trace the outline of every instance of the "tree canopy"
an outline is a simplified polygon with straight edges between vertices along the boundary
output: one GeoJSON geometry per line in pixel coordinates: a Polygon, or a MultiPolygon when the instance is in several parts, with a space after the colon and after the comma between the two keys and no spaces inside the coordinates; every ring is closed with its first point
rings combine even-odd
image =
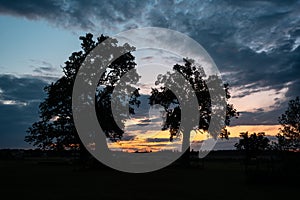
{"type": "MultiPolygon", "coordinates": [[[[65,63],[63,70],[64,75],[55,82],[44,88],[47,96],[39,107],[40,120],[32,124],[32,126],[27,130],[28,134],[25,138],[25,141],[43,149],[53,149],[80,148],[81,142],[75,128],[72,113],[72,93],[75,79],[78,71],[84,61],[92,50],[99,44],[109,38],[102,35],[95,40],[94,42],[92,34],[89,33],[79,38],[82,42],[81,45],[82,51],[74,52],[65,63]]],[[[115,86],[122,76],[129,71],[134,69],[136,65],[134,56],[130,53],[136,49],[127,44],[118,47],[118,41],[112,39],[104,45],[103,50],[109,54],[113,49],[117,49],[120,52],[124,52],[122,56],[115,58],[111,55],[111,60],[115,59],[107,69],[107,70],[100,78],[98,84],[97,91],[95,91],[96,109],[98,120],[107,137],[113,140],[120,139],[123,134],[122,127],[119,127],[113,119],[111,109],[111,96],[115,86]]],[[[138,97],[139,95],[138,90],[136,90],[129,101],[130,106],[129,113],[134,113],[133,105],[139,105],[138,97]]],[[[134,81],[138,81],[138,76],[136,76],[134,81]]],[[[89,58],[91,61],[98,58],[89,58]]],[[[125,118],[129,116],[122,116],[125,118]]]]}
{"type": "Polygon", "coordinates": [[[282,150],[298,150],[300,147],[300,101],[299,97],[296,97],[296,98],[289,101],[287,110],[279,118],[279,122],[282,126],[278,135],[277,136],[278,140],[277,147],[278,148],[282,150]]]}
{"type": "MultiPolygon", "coordinates": [[[[225,92],[225,96],[220,95],[214,96],[216,102],[218,102],[218,106],[222,106],[225,105],[226,115],[223,121],[218,121],[220,126],[216,127],[220,131],[216,134],[212,136],[216,137],[220,136],[223,138],[227,138],[230,133],[226,130],[224,130],[225,126],[230,124],[230,118],[238,116],[238,113],[232,104],[228,104],[227,101],[230,97],[229,90],[229,85],[222,82],[221,78],[216,75],[211,75],[207,77],[203,68],[195,63],[193,59],[183,58],[183,64],[175,64],[173,67],[173,72],[169,72],[164,75],[159,75],[155,84],[161,87],[157,88],[152,88],[150,99],[150,105],[159,104],[163,106],[166,112],[164,123],[162,129],[165,130],[169,129],[170,133],[170,140],[184,132],[183,139],[188,146],[190,137],[189,133],[192,129],[197,130],[208,131],[210,124],[212,115],[217,113],[212,113],[212,101],[210,93],[211,91],[207,84],[210,83],[223,89],[225,92]],[[186,102],[180,102],[175,94],[180,92],[184,91],[184,96],[188,96],[192,93],[196,95],[198,106],[198,113],[200,117],[197,120],[196,116],[189,115],[187,119],[195,125],[183,131],[180,127],[182,121],[181,116],[181,109],[186,102]],[[180,79],[181,75],[188,81],[190,88],[182,86],[180,79]]],[[[222,119],[222,116],[218,116],[219,120],[222,119]]],[[[184,105],[188,107],[192,105],[184,105]]]]}
{"type": "Polygon", "coordinates": [[[241,138],[239,141],[239,142],[234,145],[235,146],[237,150],[243,150],[251,154],[256,155],[260,152],[266,150],[270,147],[270,143],[269,145],[270,140],[266,137],[264,132],[255,133],[250,134],[247,132],[243,132],[239,134],[241,138]]]}
{"type": "MultiPolygon", "coordinates": [[[[130,46],[129,44],[119,45],[117,40],[102,35],[95,40],[92,34],[89,33],[84,36],[80,37],[82,50],[73,53],[65,63],[63,70],[64,75],[55,82],[44,88],[47,96],[39,107],[40,120],[36,122],[27,130],[28,134],[24,140],[42,149],[52,149],[81,148],[82,144],[75,128],[72,113],[72,95],[75,78],[82,64],[87,61],[94,67],[107,62],[107,59],[112,61],[105,71],[99,79],[95,93],[95,105],[98,121],[107,138],[109,138],[113,141],[121,139],[124,132],[124,124],[129,114],[134,114],[134,108],[140,105],[139,96],[139,90],[126,87],[122,90],[115,92],[116,85],[130,71],[131,76],[126,79],[128,84],[137,83],[140,77],[137,73],[135,59],[131,52],[135,51],[135,47],[130,46]],[[116,95],[120,101],[130,90],[129,108],[129,112],[119,113],[118,121],[115,120],[112,109],[113,102],[112,95],[116,95]],[[97,56],[91,57],[90,53],[101,43],[102,44],[101,51],[105,53],[105,58],[97,56]],[[122,54],[116,58],[115,54],[111,53],[114,49],[122,54]],[[110,42],[105,42],[108,38],[110,42]]],[[[191,122],[190,124],[195,126],[185,127],[184,142],[189,145],[190,130],[194,129],[208,131],[213,113],[217,115],[218,119],[223,119],[215,129],[219,131],[214,137],[228,138],[229,132],[223,128],[229,124],[232,117],[237,117],[238,113],[232,105],[226,102],[230,98],[229,89],[229,85],[222,82],[221,78],[216,75],[211,75],[207,77],[202,67],[197,65],[193,59],[183,59],[184,64],[175,64],[173,67],[173,72],[158,76],[156,84],[162,86],[159,88],[153,88],[149,100],[149,105],[160,104],[165,108],[166,114],[162,129],[170,131],[170,140],[182,133],[180,128],[183,120],[191,122]],[[186,99],[191,93],[195,94],[197,102],[197,113],[200,117],[189,115],[187,120],[181,118],[182,107],[188,107],[192,109],[188,102],[179,102],[178,98],[175,94],[181,91],[186,99]],[[218,93],[207,86],[209,82],[221,88],[225,95],[214,95],[215,99],[211,100],[211,92],[218,93]],[[225,118],[221,117],[224,113],[212,112],[217,109],[225,105],[225,118]],[[179,80],[183,77],[191,87],[184,87],[179,80]],[[213,105],[212,100],[220,104],[218,105],[213,105]]],[[[89,77],[96,74],[86,74],[86,82],[90,81],[89,77]]],[[[117,106],[123,106],[122,103],[117,106]]],[[[125,109],[117,109],[121,111],[125,109]]]]}

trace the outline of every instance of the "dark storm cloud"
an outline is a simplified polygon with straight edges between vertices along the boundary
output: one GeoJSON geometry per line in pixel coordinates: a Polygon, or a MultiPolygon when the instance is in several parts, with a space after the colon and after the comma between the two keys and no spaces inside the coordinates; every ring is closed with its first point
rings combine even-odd
{"type": "Polygon", "coordinates": [[[256,112],[241,112],[239,117],[240,118],[236,119],[235,118],[231,120],[231,125],[256,125],[274,125],[278,124],[278,119],[284,112],[286,108],[284,107],[288,105],[287,104],[286,102],[282,104],[282,107],[269,111],[267,111],[267,112],[261,109],[256,110],[256,112]]]}
{"type": "Polygon", "coordinates": [[[9,100],[27,102],[36,101],[40,101],[42,96],[41,95],[43,91],[43,87],[46,85],[45,81],[32,77],[17,77],[13,75],[0,75],[0,88],[4,92],[0,94],[0,99],[3,100],[9,100]]]}
{"type": "Polygon", "coordinates": [[[221,72],[226,74],[223,79],[229,82],[232,87],[241,87],[245,92],[240,95],[241,97],[262,89],[267,90],[274,89],[278,91],[285,87],[289,83],[289,91],[286,98],[291,98],[299,94],[299,82],[294,80],[299,79],[299,50],[300,26],[299,28],[300,20],[299,16],[300,8],[299,1],[277,2],[257,1],[234,3],[231,1],[206,1],[197,3],[178,2],[179,9],[173,9],[166,3],[160,2],[161,4],[153,6],[155,11],[151,12],[149,18],[153,25],[167,27],[187,33],[205,47],[215,61],[221,72]]]}
{"type": "Polygon", "coordinates": [[[25,132],[30,125],[34,122],[38,120],[38,106],[41,101],[45,96],[45,94],[43,91],[43,87],[48,84],[39,78],[33,77],[18,77],[11,75],[0,75],[0,90],[1,88],[0,98],[0,148],[31,147],[24,142],[25,132]]]}
{"type": "Polygon", "coordinates": [[[287,59],[296,46],[297,40],[300,36],[300,19],[298,14],[300,10],[299,1],[252,1],[248,2],[224,1],[159,1],[155,2],[137,1],[91,1],[87,2],[75,0],[71,1],[42,1],[26,0],[17,3],[10,1],[0,1],[0,13],[19,16],[24,16],[30,19],[44,19],[56,24],[71,28],[77,27],[87,30],[95,30],[102,31],[110,29],[116,31],[125,30],[132,26],[136,27],[145,26],[156,26],[170,28],[186,33],[199,42],[208,50],[222,72],[239,71],[231,86],[257,83],[252,87],[263,87],[267,85],[276,88],[282,88],[288,79],[286,75],[283,80],[278,79],[277,71],[281,76],[281,72],[287,70],[287,64],[295,57],[287,59]]]}
{"type": "Polygon", "coordinates": [[[117,23],[121,23],[127,28],[131,28],[136,26],[134,22],[129,22],[129,19],[133,18],[136,20],[141,18],[141,14],[145,6],[146,2],[144,1],[112,1],[108,0],[102,1],[95,0],[91,1],[59,1],[47,0],[43,1],[35,0],[25,0],[16,2],[7,0],[2,0],[0,3],[0,13],[2,14],[25,17],[29,19],[37,20],[38,19],[44,19],[52,23],[65,27],[79,28],[91,31],[92,30],[96,30],[102,27],[111,27],[112,30],[117,23]]]}
{"type": "MultiPolygon", "coordinates": [[[[19,16],[34,20],[41,19],[48,21],[53,24],[74,30],[79,29],[86,31],[116,33],[134,27],[155,26],[173,29],[187,34],[201,44],[211,55],[223,75],[224,80],[234,88],[238,88],[242,91],[238,97],[242,97],[258,91],[273,89],[277,91],[287,87],[286,99],[288,100],[300,94],[300,83],[299,79],[300,69],[300,1],[235,1],[231,0],[221,1],[162,1],[104,1],[94,0],[86,2],[77,0],[63,1],[42,1],[26,0],[18,2],[0,0],[0,14],[19,16]]],[[[269,112],[258,110],[256,114],[264,113],[266,117],[269,112]]],[[[276,107],[274,112],[278,112],[284,104],[276,107]]],[[[47,69],[36,68],[37,73],[47,69]]],[[[267,120],[275,118],[271,116],[267,120]]],[[[277,122],[269,120],[273,123],[277,122]]]]}
{"type": "Polygon", "coordinates": [[[38,120],[38,108],[39,102],[33,102],[25,106],[15,105],[4,105],[0,104],[0,122],[1,120],[0,129],[0,148],[31,147],[23,141],[26,133],[27,128],[34,122],[38,120]]]}

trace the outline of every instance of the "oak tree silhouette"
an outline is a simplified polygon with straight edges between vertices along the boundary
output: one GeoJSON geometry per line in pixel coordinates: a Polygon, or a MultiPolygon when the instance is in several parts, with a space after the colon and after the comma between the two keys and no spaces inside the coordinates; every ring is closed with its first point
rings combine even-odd
{"type": "MultiPolygon", "coordinates": [[[[57,150],[70,149],[81,149],[83,146],[77,133],[74,124],[72,113],[72,93],[75,79],[79,69],[91,51],[99,44],[103,42],[110,37],[101,35],[94,42],[92,33],[89,33],[84,36],[80,37],[82,51],[74,52],[65,63],[63,70],[64,75],[55,82],[44,88],[47,96],[39,107],[40,120],[36,122],[27,130],[28,134],[25,138],[25,141],[41,149],[53,149],[57,150]]],[[[136,49],[128,44],[119,46],[117,39],[111,39],[102,46],[110,59],[114,60],[111,64],[99,79],[98,86],[95,92],[95,107],[98,120],[107,137],[113,140],[117,140],[121,138],[123,134],[122,126],[124,121],[128,116],[122,114],[121,123],[117,124],[112,117],[111,100],[112,92],[117,83],[123,75],[132,70],[134,75],[133,82],[137,82],[139,78],[135,70],[136,63],[134,61],[134,56],[130,53],[136,49]],[[115,49],[123,55],[115,59],[113,54],[109,54],[115,49]]],[[[138,106],[140,103],[138,99],[140,93],[136,89],[131,96],[129,103],[129,113],[134,114],[134,106],[138,106]]],[[[88,58],[92,61],[99,58],[88,58]]],[[[92,75],[87,73],[87,77],[92,75]]],[[[120,91],[121,93],[127,91],[120,91]]]]}
{"type": "MultiPolygon", "coordinates": [[[[203,68],[195,63],[193,59],[184,58],[183,60],[184,64],[175,64],[173,67],[173,72],[169,72],[164,75],[159,75],[155,84],[161,86],[158,88],[152,88],[151,95],[149,99],[150,105],[159,104],[164,107],[166,114],[164,123],[162,129],[167,131],[169,128],[170,136],[170,141],[183,133],[183,141],[182,150],[187,149],[186,152],[189,152],[189,148],[185,148],[190,145],[190,131],[195,130],[208,131],[210,124],[212,115],[216,116],[219,120],[218,124],[214,124],[215,133],[211,133],[215,139],[218,135],[222,138],[228,138],[229,132],[224,128],[230,124],[231,117],[237,117],[238,113],[232,104],[228,104],[227,101],[230,97],[228,84],[224,84],[220,77],[216,75],[211,75],[207,77],[203,68]],[[196,96],[198,103],[198,113],[200,117],[189,115],[187,120],[191,122],[192,127],[180,127],[182,124],[181,113],[181,109],[185,103],[179,101],[175,94],[179,93],[179,91],[184,91],[182,96],[188,96],[193,94],[196,96]],[[212,105],[211,93],[213,88],[208,88],[208,83],[220,88],[225,91],[224,95],[214,95],[214,102],[217,102],[217,105],[212,105]],[[224,119],[223,113],[218,114],[218,112],[213,110],[212,106],[215,106],[215,108],[225,106],[226,106],[225,110],[226,114],[224,119]],[[186,79],[191,87],[187,88],[181,85],[180,77],[182,76],[186,79]],[[174,87],[176,91],[172,90],[169,89],[174,87]],[[223,117],[224,121],[221,120],[223,117]]],[[[191,107],[193,105],[184,105],[185,107],[189,107],[189,110],[196,109],[191,107]]]]}

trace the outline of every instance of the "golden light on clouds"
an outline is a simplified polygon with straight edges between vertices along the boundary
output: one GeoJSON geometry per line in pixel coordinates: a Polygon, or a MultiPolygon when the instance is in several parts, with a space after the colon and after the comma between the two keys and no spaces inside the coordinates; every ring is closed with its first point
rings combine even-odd
{"type": "MultiPolygon", "coordinates": [[[[161,129],[163,120],[159,110],[154,110],[152,114],[149,110],[149,117],[139,118],[132,118],[126,121],[125,126],[125,133],[123,139],[117,142],[108,142],[108,147],[112,150],[130,152],[155,152],[164,150],[181,151],[182,135],[176,138],[171,143],[170,138],[169,130],[163,131],[161,129]]],[[[277,98],[282,98],[287,91],[287,89],[285,88],[279,91],[271,90],[264,90],[250,91],[249,95],[247,95],[241,98],[234,98],[231,101],[239,111],[246,111],[250,112],[257,111],[257,109],[261,109],[265,110],[272,109],[272,104],[273,106],[277,98]]],[[[230,133],[230,138],[235,138],[235,140],[239,137],[240,133],[248,131],[250,133],[257,132],[265,132],[266,135],[275,136],[279,131],[280,125],[240,125],[238,126],[230,126],[226,128],[230,133]]],[[[201,131],[191,131],[191,135],[190,140],[191,144],[201,144],[201,142],[212,138],[210,136],[207,132],[201,131]]],[[[226,140],[222,142],[226,144],[226,140]]]]}
{"type": "Polygon", "coordinates": [[[239,135],[241,132],[245,132],[247,131],[250,133],[257,132],[255,133],[261,132],[265,132],[266,135],[275,136],[279,131],[280,125],[238,125],[240,126],[235,126],[227,127],[227,128],[230,133],[230,137],[239,137],[239,135]]]}
{"type": "Polygon", "coordinates": [[[281,99],[281,101],[285,101],[285,95],[288,90],[288,86],[278,91],[274,89],[265,88],[261,88],[254,91],[250,90],[249,91],[241,89],[241,90],[237,89],[233,90],[232,94],[233,98],[229,99],[229,102],[234,105],[235,108],[239,111],[256,112],[260,109],[267,111],[273,110],[275,107],[273,106],[277,104],[276,100],[281,99]],[[233,96],[238,96],[243,94],[244,93],[249,93],[249,94],[242,97],[235,97],[233,96]]]}
{"type": "Polygon", "coordinates": [[[178,138],[170,142],[169,137],[169,131],[159,131],[154,134],[151,131],[150,134],[145,133],[136,135],[135,137],[129,140],[121,140],[117,142],[110,142],[108,143],[108,147],[112,150],[129,152],[133,152],[137,151],[142,152],[155,152],[164,150],[168,150],[179,151],[181,148],[181,138],[178,138]]]}
{"type": "MultiPolygon", "coordinates": [[[[132,139],[126,140],[121,140],[117,142],[109,142],[108,146],[111,150],[115,151],[136,152],[136,151],[141,152],[155,152],[165,150],[180,151],[181,147],[182,137],[177,137],[174,141],[170,142],[169,139],[169,131],[156,131],[155,133],[151,131],[138,134],[138,131],[130,134],[132,136],[132,139]]],[[[230,133],[230,138],[239,137],[239,133],[248,131],[250,133],[256,132],[256,133],[265,131],[266,135],[275,136],[278,132],[280,125],[241,125],[239,126],[232,126],[227,128],[230,133]]],[[[191,144],[206,140],[211,138],[207,132],[198,132],[192,131],[190,140],[191,144]]]]}

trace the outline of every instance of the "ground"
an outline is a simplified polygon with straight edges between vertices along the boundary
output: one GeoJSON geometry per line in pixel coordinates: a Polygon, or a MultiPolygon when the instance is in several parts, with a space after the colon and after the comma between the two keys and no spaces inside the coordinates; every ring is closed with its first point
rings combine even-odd
{"type": "Polygon", "coordinates": [[[37,159],[3,160],[0,161],[0,170],[1,175],[0,188],[1,196],[11,199],[21,198],[30,199],[41,199],[46,200],[55,199],[94,199],[189,199],[193,198],[202,199],[249,199],[253,200],[258,198],[271,199],[291,199],[298,195],[299,182],[294,184],[286,179],[278,178],[273,174],[271,178],[264,173],[254,173],[246,172],[240,160],[206,160],[197,166],[181,167],[176,166],[170,167],[154,172],[142,174],[131,174],[120,172],[107,168],[103,167],[83,168],[80,166],[55,160],[35,158],[37,159]]]}

